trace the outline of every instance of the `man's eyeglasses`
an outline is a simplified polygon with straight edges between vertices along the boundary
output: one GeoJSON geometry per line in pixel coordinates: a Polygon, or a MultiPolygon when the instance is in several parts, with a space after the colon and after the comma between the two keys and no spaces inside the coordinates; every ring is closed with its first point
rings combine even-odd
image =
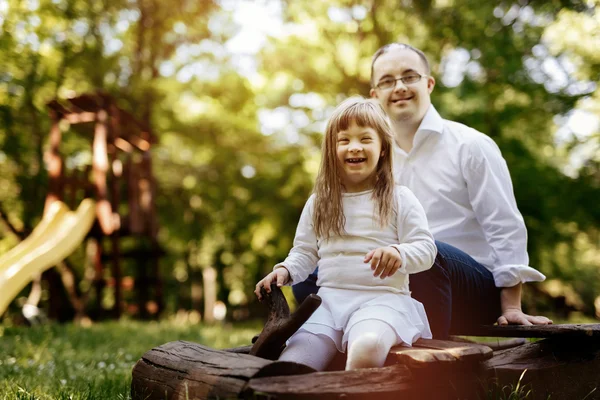
{"type": "Polygon", "coordinates": [[[409,85],[414,84],[420,81],[423,77],[427,77],[427,75],[422,75],[416,73],[408,75],[398,78],[386,78],[377,83],[376,87],[381,90],[386,90],[393,89],[395,86],[397,81],[401,81],[405,85],[409,85]]]}

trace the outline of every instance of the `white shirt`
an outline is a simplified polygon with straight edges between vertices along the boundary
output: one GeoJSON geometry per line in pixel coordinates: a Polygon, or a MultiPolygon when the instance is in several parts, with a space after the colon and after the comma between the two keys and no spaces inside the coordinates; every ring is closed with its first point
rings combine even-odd
{"type": "Polygon", "coordinates": [[[408,188],[396,186],[394,193],[396,199],[390,223],[384,227],[379,226],[375,203],[372,198],[373,190],[356,193],[344,193],[342,198],[344,215],[346,220],[344,236],[335,235],[326,239],[316,237],[313,224],[314,194],[309,198],[303,210],[297,229],[293,247],[285,260],[273,268],[285,266],[290,273],[290,284],[304,281],[318,264],[319,269],[317,285],[321,287],[367,290],[380,290],[397,293],[409,294],[407,274],[419,272],[431,268],[437,251],[432,234],[428,229],[425,212],[414,195],[408,188]],[[394,246],[400,253],[402,264],[398,272],[387,278],[374,277],[369,263],[363,261],[369,251],[385,246],[394,246]]]}
{"type": "Polygon", "coordinates": [[[395,143],[394,150],[394,172],[397,183],[409,187],[424,207],[431,231],[436,239],[449,244],[465,252],[492,272],[497,287],[508,287],[531,281],[543,281],[546,277],[528,265],[527,236],[525,224],[516,204],[509,171],[498,147],[491,138],[462,124],[441,118],[435,108],[431,104],[414,137],[413,147],[408,154],[395,143]]]}

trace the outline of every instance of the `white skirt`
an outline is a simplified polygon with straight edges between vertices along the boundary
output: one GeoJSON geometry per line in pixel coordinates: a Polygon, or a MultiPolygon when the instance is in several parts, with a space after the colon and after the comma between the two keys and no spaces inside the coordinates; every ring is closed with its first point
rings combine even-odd
{"type": "Polygon", "coordinates": [[[377,290],[361,290],[320,287],[318,294],[322,300],[322,304],[300,328],[297,332],[306,331],[314,334],[327,336],[332,339],[340,352],[345,352],[348,339],[348,332],[353,325],[363,320],[380,320],[390,325],[396,333],[397,339],[396,345],[401,344],[409,347],[420,338],[432,338],[431,332],[425,310],[422,304],[408,295],[377,290]]]}

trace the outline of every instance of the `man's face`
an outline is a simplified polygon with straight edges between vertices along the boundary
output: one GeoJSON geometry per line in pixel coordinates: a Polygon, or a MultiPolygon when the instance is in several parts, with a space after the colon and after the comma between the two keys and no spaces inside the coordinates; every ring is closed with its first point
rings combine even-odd
{"type": "MultiPolygon", "coordinates": [[[[431,102],[430,95],[435,85],[434,77],[424,76],[417,83],[405,84],[399,79],[392,88],[386,90],[377,88],[371,89],[371,96],[379,101],[391,120],[398,122],[404,122],[416,124],[421,122],[431,102]]],[[[386,80],[396,79],[413,75],[427,75],[426,67],[418,54],[410,49],[398,48],[392,48],[385,53],[378,57],[373,66],[373,79],[374,85],[386,80]]]]}

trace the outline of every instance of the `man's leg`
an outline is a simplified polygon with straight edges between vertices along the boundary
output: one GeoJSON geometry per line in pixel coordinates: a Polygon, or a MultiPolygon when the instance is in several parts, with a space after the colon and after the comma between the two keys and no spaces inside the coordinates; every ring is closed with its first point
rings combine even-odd
{"type": "Polygon", "coordinates": [[[452,282],[452,320],[450,328],[450,334],[461,335],[468,335],[470,329],[483,324],[493,324],[501,314],[500,295],[500,289],[495,286],[493,275],[487,268],[475,261],[472,257],[460,250],[445,243],[437,242],[439,254],[445,259],[452,282]]]}
{"type": "Polygon", "coordinates": [[[297,302],[297,304],[301,304],[308,295],[312,294],[316,294],[318,290],[318,286],[316,284],[318,273],[318,266],[313,273],[311,273],[305,281],[298,283],[292,286],[292,291],[295,298],[297,302]]]}
{"type": "MultiPolygon", "coordinates": [[[[409,275],[409,284],[412,297],[422,303],[425,309],[432,333],[434,339],[445,339],[448,337],[451,323],[452,311],[452,286],[446,262],[440,254],[438,250],[433,266],[428,270],[415,274],[409,275]]],[[[439,245],[438,241],[435,245],[439,245]]]]}
{"type": "Polygon", "coordinates": [[[469,328],[483,324],[493,324],[500,314],[500,289],[495,287],[493,276],[491,272],[468,255],[460,250],[443,242],[436,241],[438,252],[432,269],[410,276],[410,286],[413,298],[423,303],[428,316],[434,338],[444,339],[450,334],[468,334],[469,328]]]}

